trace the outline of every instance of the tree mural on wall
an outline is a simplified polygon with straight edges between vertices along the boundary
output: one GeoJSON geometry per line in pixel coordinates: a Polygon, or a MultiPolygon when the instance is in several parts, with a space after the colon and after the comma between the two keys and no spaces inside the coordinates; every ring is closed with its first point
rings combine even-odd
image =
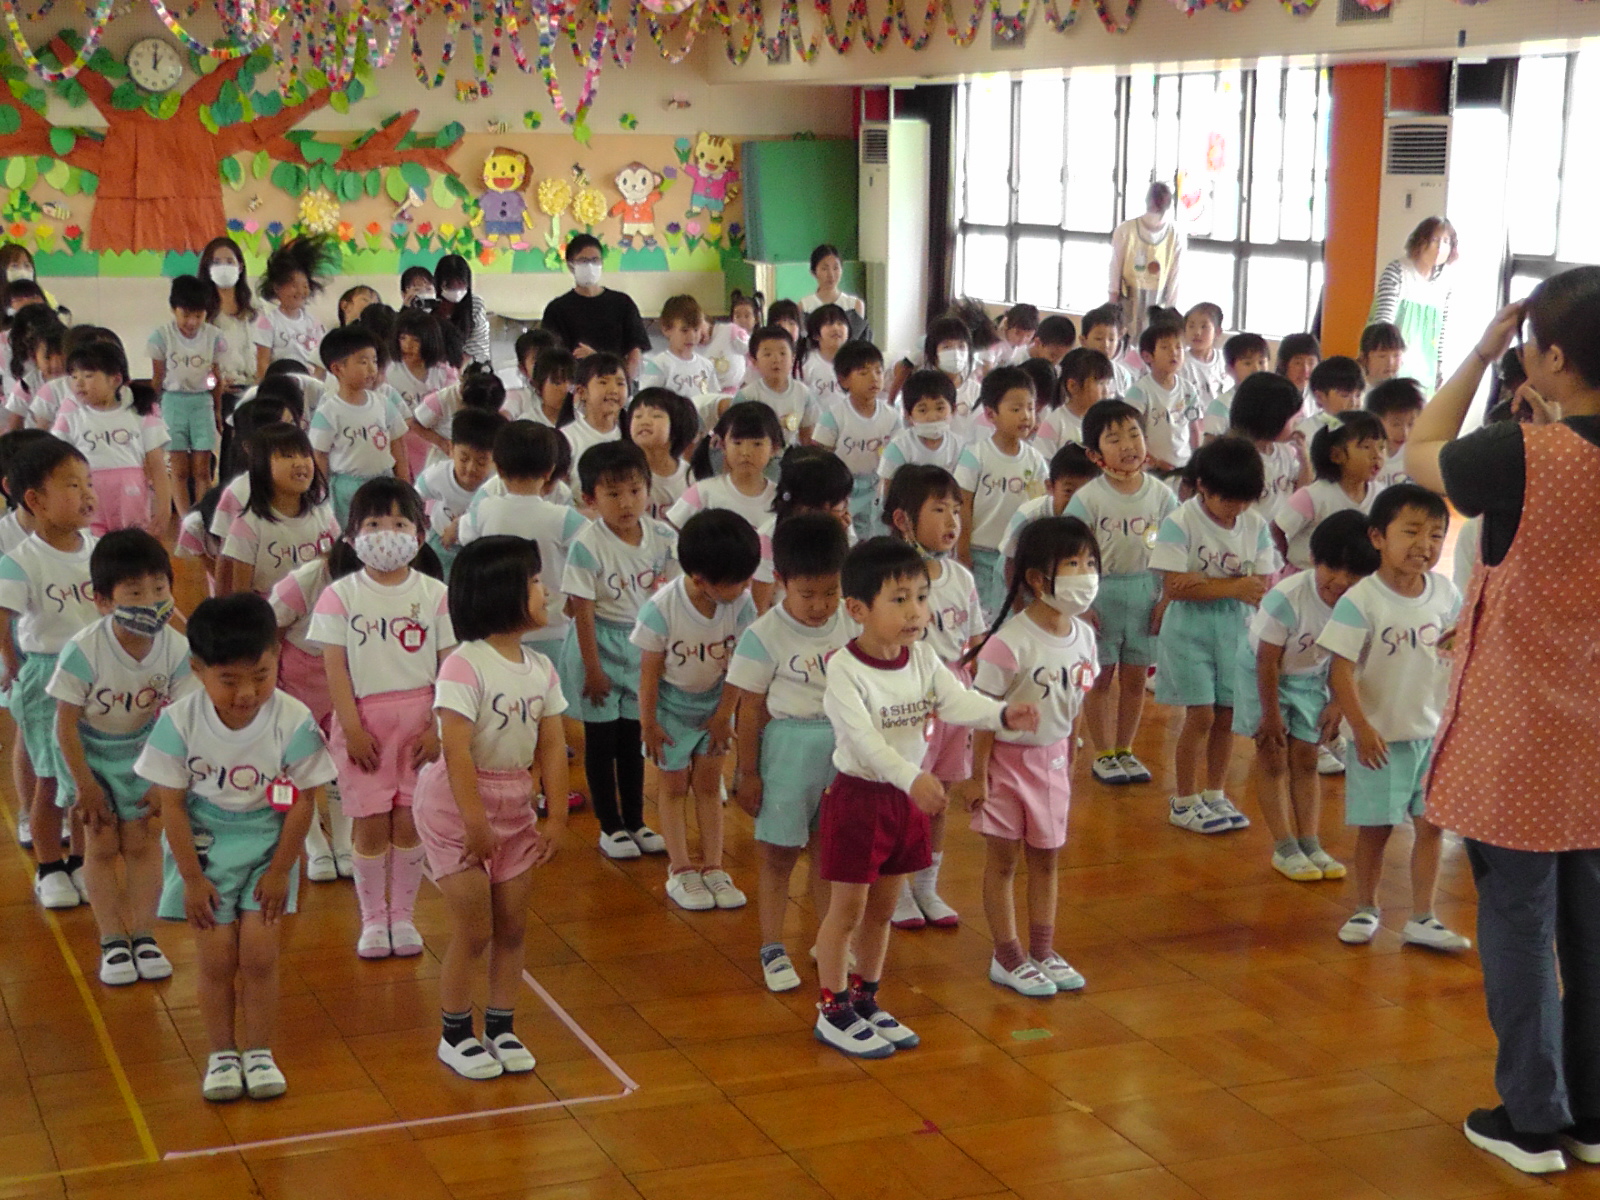
{"type": "MultiPolygon", "coordinates": [[[[395,115],[347,146],[320,141],[293,126],[325,105],[343,112],[364,93],[359,77],[335,92],[318,72],[280,92],[270,78],[264,91],[254,91],[256,77],[274,65],[270,49],[223,63],[191,57],[191,64],[203,77],[186,91],[150,96],[126,79],[126,68],[102,48],[75,78],[52,86],[69,104],[91,104],[107,122],[105,130],[53,125],[46,115],[48,96],[11,66],[5,72],[14,104],[0,98],[0,157],[32,155],[96,177],[84,180],[81,189],[96,195],[89,234],[89,248],[101,251],[198,251],[225,227],[221,185],[241,186],[246,168],[233,156],[251,154],[250,171],[297,196],[316,188],[347,199],[384,192],[401,201],[413,190],[427,192],[430,170],[466,197],[445,156],[464,131],[455,123],[429,138],[413,133],[417,110],[395,115]]],[[[49,47],[59,63],[72,59],[76,35],[62,34],[49,47]]]]}

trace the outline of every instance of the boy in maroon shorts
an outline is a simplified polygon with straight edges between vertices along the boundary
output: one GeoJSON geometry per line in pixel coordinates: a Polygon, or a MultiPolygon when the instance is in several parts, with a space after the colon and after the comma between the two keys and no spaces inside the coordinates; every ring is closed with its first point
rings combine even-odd
{"type": "Polygon", "coordinates": [[[847,614],[861,626],[861,634],[828,659],[824,708],[835,734],[834,764],[840,771],[822,798],[819,827],[819,858],[822,878],[832,884],[829,908],[818,935],[817,952],[821,994],[815,1037],[849,1055],[877,1059],[916,1045],[919,1037],[876,1004],[894,906],[905,876],[930,864],[929,816],[944,810],[947,796],[937,778],[922,771],[926,723],[936,714],[949,723],[992,729],[1036,729],[1039,715],[1033,705],[1003,705],[966,688],[921,639],[930,619],[928,574],[918,549],[898,538],[878,537],[859,544],[847,555],[841,579],[847,614]],[[859,973],[846,974],[846,948],[854,935],[859,973]]]}

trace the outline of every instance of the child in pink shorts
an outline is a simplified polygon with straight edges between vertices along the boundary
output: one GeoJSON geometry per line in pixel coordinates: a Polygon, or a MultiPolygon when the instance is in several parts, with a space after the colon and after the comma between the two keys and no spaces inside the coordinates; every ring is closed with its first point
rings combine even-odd
{"type": "Polygon", "coordinates": [[[984,889],[986,914],[995,944],[989,980],[1028,996],[1047,996],[1084,987],[1084,977],[1053,949],[1057,891],[1056,858],[1067,837],[1073,726],[1098,672],[1095,636],[1082,617],[1098,593],[1099,551],[1089,527],[1076,517],[1040,517],[1021,528],[1013,577],[1000,618],[975,654],[977,690],[1012,704],[1032,704],[1039,712],[1038,728],[977,732],[974,738],[975,775],[980,788],[970,796],[971,828],[985,836],[987,847],[984,889]],[[1020,847],[1028,863],[1029,940],[1026,952],[1019,938],[1012,894],[1020,847]],[[1007,618],[1019,597],[1027,603],[1023,610],[1007,618]]]}
{"type": "Polygon", "coordinates": [[[132,527],[146,529],[159,538],[166,536],[172,498],[164,451],[170,436],[160,414],[157,393],[146,384],[131,384],[127,360],[119,343],[96,342],[74,349],[67,362],[78,406],[57,416],[50,431],[77,448],[89,462],[97,501],[90,528],[97,538],[109,531],[132,527]]]}
{"type": "Polygon", "coordinates": [[[334,716],[330,738],[344,812],[354,820],[353,870],[362,923],[357,952],[363,958],[420,955],[424,943],[411,918],[425,860],[410,810],[419,767],[439,757],[439,742],[433,718],[433,689],[440,661],[455,643],[444,584],[437,578],[438,558],[421,541],[427,527],[421,500],[409,483],[382,475],[361,485],[354,494],[344,535],[329,557],[330,583],[315,604],[308,637],[321,646],[334,716]]]}
{"type": "Polygon", "coordinates": [[[567,761],[561,714],[567,709],[553,664],[547,657],[523,645],[523,638],[545,624],[546,606],[538,542],[511,536],[487,536],[464,547],[452,569],[448,603],[455,630],[465,639],[441,666],[433,700],[444,755],[421,769],[412,811],[430,869],[449,907],[451,936],[441,967],[442,1034],[436,1056],[466,1079],[481,1079],[534,1070],[535,1059],[513,1031],[513,1004],[522,984],[523,946],[532,867],[549,861],[564,833],[567,806],[554,804],[545,830],[538,830],[531,774],[537,769],[551,795],[567,794],[567,761]],[[472,992],[487,952],[488,982],[483,1039],[474,1036],[472,992]]]}

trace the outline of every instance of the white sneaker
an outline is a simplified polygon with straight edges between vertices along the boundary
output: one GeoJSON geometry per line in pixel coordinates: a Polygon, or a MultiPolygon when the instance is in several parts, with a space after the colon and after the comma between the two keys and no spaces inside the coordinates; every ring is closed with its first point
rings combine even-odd
{"type": "Polygon", "coordinates": [[[173,970],[171,963],[152,938],[140,938],[133,941],[132,946],[133,959],[139,978],[146,981],[160,981],[171,977],[173,970]]]}
{"type": "Polygon", "coordinates": [[[18,814],[16,828],[19,845],[26,850],[32,850],[33,846],[31,827],[31,813],[25,810],[18,814]]]}
{"type": "Polygon", "coordinates": [[[896,929],[910,931],[922,929],[927,923],[926,918],[911,893],[909,886],[905,885],[901,889],[890,924],[896,929]]]}
{"type": "Polygon", "coordinates": [[[353,852],[335,851],[335,862],[337,874],[341,879],[350,879],[354,877],[353,852]]]}
{"type": "Polygon", "coordinates": [[[1143,784],[1150,783],[1153,777],[1148,768],[1133,753],[1129,752],[1119,755],[1119,762],[1128,783],[1133,784],[1143,784]]]}
{"type": "Polygon", "coordinates": [[[631,831],[628,835],[642,853],[649,854],[659,854],[666,853],[667,847],[665,840],[660,834],[646,826],[642,826],[635,830],[631,831]]]}
{"type": "Polygon", "coordinates": [[[1331,881],[1344,879],[1346,875],[1346,869],[1344,865],[1335,859],[1320,847],[1307,857],[1309,861],[1320,870],[1323,879],[1331,881]]]}
{"type": "Polygon", "coordinates": [[[1444,951],[1463,951],[1471,949],[1471,940],[1447,928],[1434,916],[1422,920],[1414,919],[1408,920],[1402,930],[1402,939],[1407,943],[1444,951]]]}
{"type": "Polygon", "coordinates": [[[666,895],[682,908],[691,911],[705,911],[718,907],[716,898],[706,885],[700,873],[692,869],[670,874],[666,886],[666,895]]]}
{"type": "Polygon", "coordinates": [[[437,1057],[459,1075],[470,1080],[485,1080],[499,1077],[505,1069],[502,1064],[477,1038],[471,1037],[454,1046],[441,1038],[436,1051],[437,1057]]]}
{"type": "Polygon", "coordinates": [[[286,1078],[275,1062],[271,1051],[267,1049],[245,1051],[243,1058],[243,1074],[247,1093],[252,1100],[262,1100],[275,1098],[284,1094],[287,1087],[286,1078]]]}
{"type": "Polygon", "coordinates": [[[375,923],[364,926],[358,941],[357,950],[358,956],[365,959],[377,959],[389,957],[392,952],[390,929],[387,923],[375,923]]]}
{"type": "Polygon", "coordinates": [[[1152,669],[1147,671],[1145,686],[1146,691],[1151,694],[1154,694],[1156,690],[1156,671],[1152,669]]]}
{"type": "Polygon", "coordinates": [[[525,1073],[533,1071],[536,1065],[535,1057],[514,1033],[507,1032],[485,1042],[488,1051],[499,1063],[506,1073],[525,1073]]]}
{"type": "Polygon", "coordinates": [[[1119,756],[1113,753],[1095,757],[1091,766],[1092,775],[1099,783],[1115,786],[1125,784],[1129,782],[1119,756]]]}
{"type": "Polygon", "coordinates": [[[858,1017],[845,1029],[838,1029],[820,1010],[814,1030],[814,1037],[850,1056],[874,1059],[887,1058],[895,1053],[895,1045],[885,1038],[865,1019],[858,1017]]]}
{"type": "Polygon", "coordinates": [[[996,959],[991,959],[988,975],[991,982],[1010,988],[1022,995],[1030,997],[1046,997],[1055,995],[1058,989],[1055,983],[1045,976],[1031,961],[1026,959],[1016,969],[1008,970],[996,959]]]}
{"type": "Polygon", "coordinates": [[[1232,822],[1227,817],[1215,815],[1203,801],[1198,801],[1187,807],[1179,807],[1175,797],[1169,801],[1169,823],[1179,828],[1202,834],[1216,834],[1231,831],[1233,827],[1232,822]]]}
{"type": "Polygon", "coordinates": [[[599,840],[599,848],[603,854],[614,860],[635,859],[641,857],[641,848],[627,832],[619,831],[609,834],[601,833],[599,840]]]}
{"type": "Polygon", "coordinates": [[[1345,765],[1331,745],[1320,745],[1318,750],[1317,773],[1322,776],[1334,776],[1344,774],[1346,769],[1345,765]]]}
{"type": "Polygon", "coordinates": [[[704,872],[701,876],[703,886],[712,896],[716,907],[720,909],[735,909],[747,905],[747,896],[733,882],[725,870],[718,868],[704,872]]]}
{"type": "Polygon", "coordinates": [[[1338,937],[1344,943],[1354,945],[1367,944],[1374,938],[1379,927],[1379,914],[1367,912],[1356,912],[1339,928],[1338,937]]]}
{"type": "Polygon", "coordinates": [[[1297,851],[1285,855],[1274,852],[1271,859],[1273,868],[1290,880],[1298,882],[1320,881],[1323,877],[1322,871],[1303,853],[1297,851]]]}
{"type": "Polygon", "coordinates": [[[43,876],[36,875],[34,883],[35,896],[44,908],[52,910],[60,910],[75,907],[82,903],[82,897],[66,871],[53,871],[43,876]]]}
{"type": "Polygon", "coordinates": [[[137,982],[139,975],[129,942],[121,940],[102,945],[99,972],[99,981],[108,986],[124,986],[137,982]]]}
{"type": "Polygon", "coordinates": [[[874,1031],[898,1050],[913,1048],[920,1044],[920,1037],[886,1011],[880,1008],[871,1017],[865,1018],[874,1031]]]}
{"type": "Polygon", "coordinates": [[[912,899],[929,925],[939,928],[953,928],[959,924],[959,914],[934,891],[923,891],[911,890],[912,899]]]}
{"type": "Polygon", "coordinates": [[[1037,969],[1056,986],[1058,991],[1073,991],[1081,989],[1086,985],[1085,977],[1058,954],[1053,952],[1042,960],[1038,959],[1030,960],[1037,969]]]}
{"type": "Polygon", "coordinates": [[[89,903],[89,893],[84,868],[80,866],[69,873],[70,881],[78,894],[81,902],[85,904],[89,903]]]}
{"type": "Polygon", "coordinates": [[[245,1088],[240,1056],[235,1050],[210,1053],[206,1072],[202,1081],[202,1095],[205,1100],[216,1103],[235,1101],[244,1094],[245,1088]]]}
{"type": "Polygon", "coordinates": [[[336,859],[330,854],[321,854],[307,858],[306,873],[307,879],[313,882],[327,882],[336,881],[339,877],[336,859]]]}
{"type": "Polygon", "coordinates": [[[414,924],[408,920],[393,920],[389,925],[390,944],[393,955],[400,957],[409,957],[419,955],[423,952],[424,944],[422,936],[414,924]]]}
{"type": "Polygon", "coordinates": [[[1236,829],[1248,828],[1250,824],[1250,819],[1238,809],[1226,795],[1214,800],[1204,800],[1205,805],[1214,815],[1226,818],[1230,823],[1231,828],[1236,829]]]}
{"type": "Polygon", "coordinates": [[[769,990],[776,993],[794,990],[800,986],[801,980],[787,953],[778,956],[771,961],[762,964],[764,980],[769,990]]]}

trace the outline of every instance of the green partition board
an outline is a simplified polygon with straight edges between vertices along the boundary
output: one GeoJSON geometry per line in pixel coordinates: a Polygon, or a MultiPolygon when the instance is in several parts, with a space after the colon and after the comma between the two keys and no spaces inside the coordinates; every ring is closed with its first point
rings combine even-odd
{"type": "Polygon", "coordinates": [[[858,216],[856,143],[849,139],[808,139],[804,140],[745,142],[741,147],[745,189],[746,258],[761,262],[808,262],[812,249],[821,242],[836,245],[845,261],[857,258],[858,216]]]}
{"type": "MultiPolygon", "coordinates": [[[[769,304],[773,299],[788,298],[797,300],[816,291],[816,283],[810,272],[808,254],[805,260],[796,262],[780,262],[775,264],[775,295],[767,297],[769,304]]],[[[756,272],[750,260],[730,262],[724,272],[726,295],[730,295],[735,288],[748,295],[755,289],[756,272]]],[[[841,290],[854,295],[864,295],[865,279],[865,265],[856,261],[847,261],[842,264],[841,290]]]]}

